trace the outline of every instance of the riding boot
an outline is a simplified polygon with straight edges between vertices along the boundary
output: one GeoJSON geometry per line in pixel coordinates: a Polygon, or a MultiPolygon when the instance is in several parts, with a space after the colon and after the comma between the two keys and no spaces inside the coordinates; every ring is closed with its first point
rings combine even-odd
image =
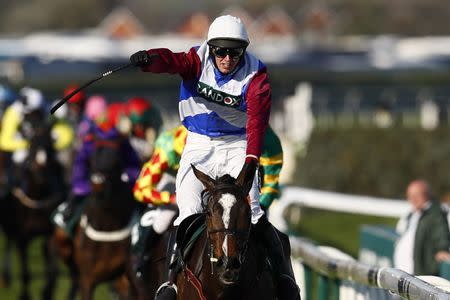
{"type": "Polygon", "coordinates": [[[133,255],[135,258],[135,263],[133,269],[135,276],[140,279],[144,279],[147,274],[146,266],[149,259],[151,255],[150,251],[151,251],[153,245],[160,235],[156,233],[152,227],[142,227],[140,234],[143,236],[139,239],[143,239],[134,247],[133,255]]]}
{"type": "Polygon", "coordinates": [[[72,196],[67,200],[66,205],[62,212],[64,223],[68,223],[74,214],[78,207],[81,203],[84,197],[82,196],[72,196]]]}
{"type": "Polygon", "coordinates": [[[167,281],[160,286],[157,291],[155,295],[155,300],[176,300],[177,296],[177,287],[175,283],[177,275],[177,271],[176,269],[177,265],[176,262],[177,258],[178,246],[176,242],[176,235],[178,227],[179,226],[175,226],[172,231],[170,235],[167,253],[168,260],[167,269],[167,281]]]}
{"type": "Polygon", "coordinates": [[[276,282],[277,299],[290,300],[300,300],[300,293],[299,288],[296,283],[291,264],[290,257],[286,257],[282,242],[280,238],[280,234],[267,219],[265,215],[259,219],[258,223],[253,226],[253,229],[257,237],[264,245],[267,251],[272,268],[275,274],[276,282]]]}

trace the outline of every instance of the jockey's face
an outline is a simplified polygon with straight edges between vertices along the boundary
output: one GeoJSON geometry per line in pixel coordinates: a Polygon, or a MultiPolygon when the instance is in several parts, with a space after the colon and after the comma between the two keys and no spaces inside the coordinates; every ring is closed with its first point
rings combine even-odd
{"type": "Polygon", "coordinates": [[[222,74],[229,74],[235,69],[239,62],[245,50],[244,48],[240,48],[232,49],[216,47],[211,47],[211,51],[214,56],[216,66],[222,74]]]}

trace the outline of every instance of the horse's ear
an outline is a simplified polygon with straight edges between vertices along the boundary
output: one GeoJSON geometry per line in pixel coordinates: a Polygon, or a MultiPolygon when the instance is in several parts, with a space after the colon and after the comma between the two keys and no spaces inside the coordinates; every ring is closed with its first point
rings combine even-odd
{"type": "Polygon", "coordinates": [[[215,180],[211,178],[211,177],[197,169],[192,163],[191,166],[195,175],[202,183],[207,190],[212,190],[215,184],[215,180]]]}
{"type": "Polygon", "coordinates": [[[249,163],[245,163],[244,166],[238,176],[236,180],[237,185],[242,187],[244,194],[244,195],[248,195],[253,183],[254,177],[256,173],[257,163],[253,161],[249,163]]]}

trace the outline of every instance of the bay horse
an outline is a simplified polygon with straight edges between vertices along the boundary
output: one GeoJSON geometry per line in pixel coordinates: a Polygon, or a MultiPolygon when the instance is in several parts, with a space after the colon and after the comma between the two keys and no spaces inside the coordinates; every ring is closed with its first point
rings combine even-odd
{"type": "Polygon", "coordinates": [[[57,262],[48,241],[53,231],[53,225],[49,219],[53,211],[65,198],[65,184],[63,180],[63,170],[56,158],[56,154],[53,146],[54,142],[51,135],[51,126],[49,122],[44,121],[33,125],[33,130],[28,132],[29,147],[25,159],[19,163],[12,163],[12,170],[15,182],[4,198],[0,200],[0,220],[1,226],[8,240],[3,266],[3,276],[7,283],[11,277],[10,265],[7,261],[11,260],[11,248],[13,243],[17,246],[21,267],[21,276],[22,290],[20,299],[30,299],[28,290],[30,279],[27,250],[30,242],[37,237],[44,237],[43,251],[47,282],[42,292],[42,299],[52,299],[57,273],[57,262]]]}
{"type": "Polygon", "coordinates": [[[137,202],[133,199],[131,189],[125,170],[121,154],[122,137],[115,140],[106,140],[98,139],[94,141],[95,149],[90,161],[90,175],[92,190],[91,194],[88,198],[80,221],[75,233],[73,244],[73,258],[75,270],[70,272],[79,276],[76,284],[80,287],[81,299],[86,300],[92,299],[95,288],[100,283],[114,280],[121,296],[127,299],[129,291],[129,281],[126,275],[126,270],[130,254],[130,238],[132,223],[132,217],[137,202]]]}
{"type": "MultiPolygon", "coordinates": [[[[182,267],[175,280],[178,290],[177,299],[256,299],[260,300],[271,299],[276,299],[276,291],[271,270],[268,263],[266,250],[263,245],[252,233],[250,205],[248,201],[248,195],[254,177],[242,171],[236,179],[227,174],[215,180],[192,166],[196,177],[202,182],[205,188],[204,195],[204,213],[198,216],[202,221],[204,229],[188,253],[183,250],[184,246],[192,241],[181,242],[177,233],[177,243],[181,243],[181,257],[178,264],[182,267]]],[[[183,226],[182,222],[178,230],[183,226]]]]}

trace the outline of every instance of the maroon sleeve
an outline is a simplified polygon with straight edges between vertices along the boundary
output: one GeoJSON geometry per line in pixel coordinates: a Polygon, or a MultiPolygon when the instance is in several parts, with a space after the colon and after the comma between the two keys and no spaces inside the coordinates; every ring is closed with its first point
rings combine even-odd
{"type": "Polygon", "coordinates": [[[250,83],[246,93],[247,111],[247,122],[246,126],[247,138],[247,159],[258,158],[261,154],[265,131],[268,125],[270,113],[271,101],[271,89],[268,78],[266,67],[262,68],[264,69],[259,70],[250,83]]]}
{"type": "Polygon", "coordinates": [[[168,49],[162,48],[157,49],[151,49],[147,52],[151,55],[156,55],[151,59],[151,64],[141,67],[144,72],[160,73],[179,74],[185,80],[192,79],[196,77],[200,74],[201,64],[200,60],[194,47],[187,53],[182,52],[178,53],[175,53],[168,49]]]}

